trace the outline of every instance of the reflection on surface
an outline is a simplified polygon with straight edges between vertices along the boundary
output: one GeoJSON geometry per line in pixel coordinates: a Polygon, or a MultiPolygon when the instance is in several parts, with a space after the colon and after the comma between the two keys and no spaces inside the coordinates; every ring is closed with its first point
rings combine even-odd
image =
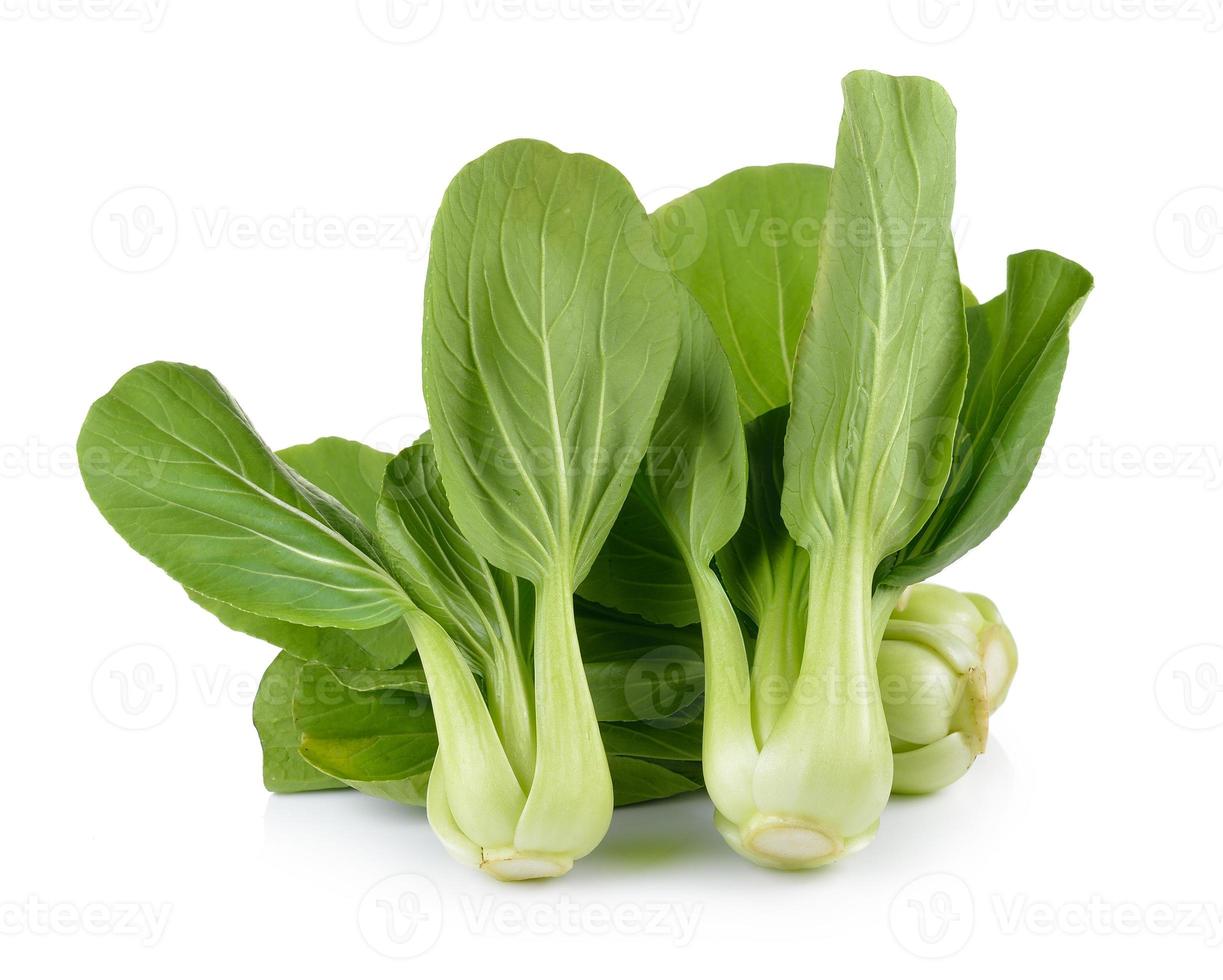
{"type": "MultiPolygon", "coordinates": [[[[794,874],[759,869],[732,853],[713,826],[712,805],[704,791],[617,809],[609,833],[599,848],[578,863],[574,872],[550,885],[532,884],[530,888],[563,888],[565,882],[595,885],[615,880],[653,881],[683,875],[690,887],[697,878],[727,879],[746,887],[801,887],[819,891],[849,871],[865,877],[879,874],[891,882],[901,867],[925,860],[923,856],[959,854],[964,846],[959,830],[967,812],[974,827],[1003,827],[1012,802],[1016,774],[1000,739],[992,735],[987,751],[959,782],[930,796],[894,797],[886,809],[878,836],[863,852],[816,873],[794,874]]],[[[351,874],[354,869],[369,873],[424,872],[439,880],[499,893],[504,886],[449,859],[430,830],[423,808],[404,806],[348,790],[268,796],[261,860],[274,868],[329,877],[351,874]]]]}

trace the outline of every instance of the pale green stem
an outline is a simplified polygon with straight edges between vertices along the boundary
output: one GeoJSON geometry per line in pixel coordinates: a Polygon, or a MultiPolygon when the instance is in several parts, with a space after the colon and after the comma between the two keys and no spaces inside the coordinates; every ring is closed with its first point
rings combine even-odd
{"type": "Polygon", "coordinates": [[[756,797],[761,813],[801,817],[830,837],[845,841],[872,832],[887,800],[892,780],[891,748],[876,671],[876,655],[870,586],[874,565],[866,560],[860,546],[848,546],[841,550],[821,549],[812,554],[808,615],[803,662],[795,691],[762,751],[756,779],[756,797]]]}
{"type": "Polygon", "coordinates": [[[760,615],[751,672],[752,718],[756,742],[763,745],[789,700],[802,666],[806,623],[806,596],[795,593],[795,589],[805,584],[805,566],[801,578],[797,575],[794,562],[789,562],[782,579],[776,583],[768,604],[760,615]]]}
{"type": "Polygon", "coordinates": [[[574,859],[590,852],[605,835],[612,816],[613,798],[610,773],[584,671],[574,618],[571,576],[559,570],[539,584],[536,593],[534,653],[535,681],[536,757],[533,781],[514,841],[521,851],[558,854],[574,859]]]}
{"type": "Polygon", "coordinates": [[[477,844],[458,826],[447,799],[446,774],[444,763],[444,751],[440,747],[435,756],[427,789],[426,810],[430,826],[450,854],[462,863],[477,867],[483,863],[483,848],[477,844]]]}
{"type": "Polygon", "coordinates": [[[470,839],[482,847],[506,847],[512,843],[516,825],[526,799],[506,755],[485,702],[464,658],[446,632],[427,614],[413,608],[404,615],[416,643],[428,683],[440,743],[450,764],[446,797],[455,822],[470,839]]]}
{"type": "Polygon", "coordinates": [[[874,639],[874,647],[876,652],[882,642],[888,622],[898,603],[900,598],[904,591],[902,587],[886,585],[879,585],[874,591],[871,601],[871,614],[874,639]]]}
{"type": "Polygon", "coordinates": [[[525,795],[529,790],[532,782],[536,760],[534,693],[529,664],[519,654],[512,643],[496,640],[491,671],[486,678],[489,710],[511,764],[525,795]]]}
{"type": "Polygon", "coordinates": [[[758,756],[758,748],[753,734],[751,714],[751,689],[746,651],[738,619],[721,583],[709,565],[690,561],[689,570],[697,600],[703,637],[705,666],[705,698],[702,754],[704,777],[708,793],[719,813],[736,823],[746,820],[755,810],[752,794],[752,778],[758,756]]]}

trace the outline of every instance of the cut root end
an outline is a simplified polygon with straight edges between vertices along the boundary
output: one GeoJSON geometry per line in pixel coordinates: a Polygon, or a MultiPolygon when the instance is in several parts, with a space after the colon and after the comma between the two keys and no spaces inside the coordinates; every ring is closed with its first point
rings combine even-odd
{"type": "Polygon", "coordinates": [[[486,852],[480,866],[483,871],[500,881],[520,881],[556,877],[567,873],[573,866],[573,860],[554,856],[514,852],[486,852]]]}
{"type": "Polygon", "coordinates": [[[877,824],[863,834],[846,839],[817,825],[789,817],[766,816],[758,813],[739,828],[717,813],[715,822],[727,841],[735,851],[757,864],[779,870],[801,870],[818,868],[862,848],[873,838],[877,824]]]}
{"type": "Polygon", "coordinates": [[[834,859],[843,848],[840,842],[817,830],[797,825],[778,824],[760,829],[745,841],[746,847],[770,863],[780,867],[808,867],[834,859]]]}

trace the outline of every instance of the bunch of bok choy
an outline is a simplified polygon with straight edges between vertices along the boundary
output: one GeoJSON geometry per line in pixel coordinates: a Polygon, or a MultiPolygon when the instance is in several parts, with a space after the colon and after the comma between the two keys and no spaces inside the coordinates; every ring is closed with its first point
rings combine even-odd
{"type": "Polygon", "coordinates": [[[268,789],[285,793],[343,787],[426,808],[439,840],[456,859],[508,880],[560,875],[601,842],[615,807],[707,788],[718,828],[735,851],[762,865],[789,869],[821,866],[869,843],[891,793],[930,793],[960,778],[985,747],[990,713],[1003,702],[1016,668],[1016,643],[990,600],[924,582],[987,538],[1026,487],[1050,426],[1068,354],[1068,331],[1093,283],[1085,269],[1051,252],[1027,251],[1008,258],[1005,291],[981,304],[961,282],[952,235],[956,114],[944,90],[926,79],[850,74],[833,168],[793,163],[738,170],[647,215],[627,180],[606,162],[527,139],[501,144],[463,168],[446,191],[433,231],[424,300],[423,387],[431,431],[395,456],[337,437],[273,452],[213,375],[193,366],[158,361],[129,371],[89,411],[77,446],[88,494],[116,531],[226,625],[278,647],[253,706],[268,789]]]}

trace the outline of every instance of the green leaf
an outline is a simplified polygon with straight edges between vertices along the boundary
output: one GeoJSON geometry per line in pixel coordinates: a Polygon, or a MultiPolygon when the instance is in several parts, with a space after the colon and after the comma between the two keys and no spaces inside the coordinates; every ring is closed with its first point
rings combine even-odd
{"type": "Polygon", "coordinates": [[[620,509],[647,443],[675,355],[678,291],[654,245],[649,222],[630,186],[614,168],[590,156],[566,154],[542,142],[519,140],[498,146],[463,169],[447,189],[434,228],[426,289],[425,390],[438,461],[457,524],[491,563],[537,583],[560,570],[577,583],[590,567],[620,509]]]}
{"type": "Polygon", "coordinates": [[[805,601],[809,561],[806,554],[793,540],[781,517],[781,499],[784,476],[783,451],[789,408],[784,406],[772,410],[748,423],[745,428],[748,464],[747,496],[744,517],[736,533],[716,557],[727,590],[735,604],[759,624],[778,602],[805,601]]]}
{"type": "Polygon", "coordinates": [[[414,657],[412,661],[391,669],[342,669],[332,668],[332,674],[338,682],[348,689],[360,692],[370,692],[384,690],[401,691],[428,696],[427,680],[420,664],[414,657]]]}
{"type": "Polygon", "coordinates": [[[673,538],[690,563],[704,567],[737,530],[743,517],[747,477],[747,465],[743,426],[736,410],[735,383],[726,357],[702,309],[690,295],[684,295],[678,353],[642,469],[653,502],[673,538]]]}
{"type": "Polygon", "coordinates": [[[635,721],[665,718],[690,708],[703,691],[704,670],[700,632],[694,628],[678,629],[611,615],[582,605],[577,614],[577,626],[583,654],[585,674],[597,717],[603,721],[635,721]]]}
{"type": "MultiPolygon", "coordinates": [[[[300,659],[319,661],[333,666],[374,669],[392,667],[404,661],[415,646],[405,622],[401,618],[367,630],[344,630],[304,626],[252,614],[188,589],[187,594],[194,602],[211,612],[227,627],[250,635],[290,652],[300,659]]],[[[365,524],[371,528],[383,474],[392,457],[361,444],[337,438],[324,438],[309,444],[283,450],[276,454],[315,486],[337,498],[365,524]]]]}
{"type": "Polygon", "coordinates": [[[718,554],[718,565],[727,591],[736,606],[747,613],[757,625],[757,637],[751,667],[752,722],[757,744],[763,744],[786,704],[800,673],[803,658],[810,566],[809,554],[795,543],[782,519],[780,510],[783,481],[783,449],[789,409],[784,405],[753,420],[746,425],[749,476],[745,517],[734,537],[718,554]]]}
{"type": "Polygon", "coordinates": [[[160,362],[133,369],[91,407],[77,445],[85,484],[98,509],[129,544],[186,587],[251,613],[309,626],[372,628],[402,615],[406,597],[379,564],[367,532],[344,506],[297,475],[265,446],[235,402],[210,374],[195,367],[160,362]]]}
{"type": "MultiPolygon", "coordinates": [[[[810,304],[818,262],[818,241],[827,203],[828,168],[786,164],[741,169],[660,208],[651,216],[661,248],[709,318],[695,336],[704,344],[709,319],[730,362],[707,349],[690,348],[690,356],[710,370],[687,374],[707,386],[710,407],[721,405],[725,395],[714,388],[736,390],[742,417],[748,420],[789,402],[793,357],[810,304]]],[[[690,574],[648,492],[639,477],[596,564],[578,592],[586,598],[655,622],[683,625],[699,620],[690,574]]],[[[723,448],[742,440],[726,426],[724,412],[713,417],[721,428],[723,448]]],[[[682,403],[686,395],[673,377],[667,400],[682,403]]],[[[722,491],[743,478],[731,468],[711,481],[727,480],[722,491]]],[[[667,434],[655,431],[652,445],[668,442],[667,434]]],[[[657,430],[670,415],[665,403],[657,430]]],[[[709,526],[708,531],[719,537],[726,529],[709,526]]],[[[776,512],[772,521],[789,537],[776,512]]],[[[682,411],[675,421],[693,422],[682,411]]],[[[781,442],[776,448],[780,468],[781,442]]],[[[724,512],[730,520],[734,506],[724,512]]]]}
{"type": "Polygon", "coordinates": [[[362,692],[347,686],[332,668],[317,664],[305,664],[300,671],[292,703],[293,720],[300,737],[299,751],[303,759],[324,773],[365,792],[406,803],[422,806],[429,773],[439,744],[429,699],[396,687],[362,692]]]}
{"type": "Polygon", "coordinates": [[[492,671],[498,643],[507,648],[507,654],[514,657],[519,649],[529,650],[533,600],[531,585],[489,564],[468,542],[455,523],[436,466],[432,445],[420,442],[397,455],[387,469],[377,517],[378,539],[389,567],[415,604],[429,614],[460,646],[485,675],[492,671]]]}
{"type": "MultiPolygon", "coordinates": [[[[390,671],[344,671],[282,657],[275,666],[282,666],[290,683],[278,682],[276,707],[286,709],[291,700],[279,698],[280,690],[289,691],[296,720],[284,709],[274,743],[265,740],[265,762],[272,746],[282,751],[269,759],[283,768],[286,762],[297,762],[292,774],[299,782],[290,789],[283,778],[275,789],[283,792],[348,785],[365,793],[413,805],[423,805],[436,734],[427,699],[419,697],[423,688],[421,672],[416,664],[390,671]]],[[[701,727],[698,704],[673,716],[633,724],[611,723],[599,726],[606,751],[611,754],[632,755],[664,765],[700,761],[701,727]]],[[[699,768],[679,766],[682,781],[643,766],[627,766],[622,771],[635,774],[630,803],[699,788],[699,768]]]]}
{"type": "Polygon", "coordinates": [[[617,807],[665,798],[701,789],[702,784],[698,764],[684,763],[673,763],[669,766],[661,763],[632,757],[610,756],[609,761],[617,807]]]}
{"type": "Polygon", "coordinates": [[[660,624],[685,626],[697,623],[700,617],[688,569],[656,508],[649,501],[648,487],[639,474],[597,559],[577,591],[582,598],[660,624]]]}
{"type": "Polygon", "coordinates": [[[625,505],[592,572],[596,587],[580,589],[582,596],[653,621],[683,625],[700,619],[689,566],[708,567],[715,551],[727,542],[742,520],[747,475],[743,428],[737,410],[734,382],[727,360],[703,311],[691,296],[685,294],[680,347],[647,454],[625,505]],[[645,583],[635,576],[639,568],[645,583]]]}
{"type": "Polygon", "coordinates": [[[318,661],[335,667],[377,669],[392,668],[407,659],[414,649],[414,642],[404,620],[400,618],[370,629],[350,630],[304,626],[248,613],[235,607],[187,589],[186,593],[195,603],[214,614],[223,625],[269,643],[287,651],[299,659],[318,661]]]}
{"type": "MultiPolygon", "coordinates": [[[[456,527],[435,463],[433,446],[420,442],[399,454],[388,468],[378,509],[378,541],[392,570],[413,601],[443,629],[469,665],[484,677],[488,712],[521,785],[528,786],[535,762],[536,744],[533,728],[532,684],[530,664],[534,594],[531,584],[488,564],[456,527]]],[[[427,664],[439,701],[440,724],[445,732],[453,718],[456,731],[470,734],[471,723],[448,713],[461,703],[475,715],[484,714],[474,687],[459,674],[427,664]],[[447,677],[461,681],[458,688],[448,687],[447,677]]]]}
{"type": "Polygon", "coordinates": [[[743,168],[660,208],[652,217],[658,239],[676,274],[705,309],[728,356],[744,421],[790,402],[791,374],[798,341],[810,306],[818,265],[819,247],[831,173],[828,168],[803,164],[743,168]]]}
{"type": "Polygon", "coordinates": [[[375,527],[377,501],[381,492],[383,476],[393,456],[357,442],[334,437],[325,437],[308,444],[299,445],[280,450],[277,455],[312,484],[334,497],[360,519],[367,528],[375,527]]]}
{"type": "Polygon", "coordinates": [[[855,71],[844,82],[846,105],[840,132],[821,262],[809,321],[800,340],[795,367],[793,400],[786,440],[782,514],[794,539],[806,549],[825,552],[861,543],[872,566],[910,540],[931,513],[946,481],[967,366],[967,348],[961,292],[950,230],[954,181],[955,108],[939,86],[923,81],[855,71]]]}
{"type": "Polygon", "coordinates": [[[344,785],[341,781],[323,773],[304,760],[297,749],[299,740],[292,713],[293,697],[303,662],[282,651],[271,663],[265,671],[257,690],[253,708],[253,720],[262,745],[264,786],[271,792],[288,793],[340,788],[344,785]]]}
{"type": "Polygon", "coordinates": [[[635,723],[601,723],[600,728],[605,748],[609,755],[631,756],[660,760],[700,761],[701,756],[702,720],[699,714],[692,716],[682,711],[678,716],[635,723]]]}
{"type": "Polygon", "coordinates": [[[882,566],[879,579],[889,586],[902,587],[930,577],[982,542],[1005,518],[1029,482],[1052,421],[1069,350],[1069,330],[1093,285],[1092,276],[1078,264],[1047,251],[1029,251],[1009,257],[1006,291],[985,304],[967,310],[970,357],[968,384],[960,415],[951,473],[936,509],[915,539],[882,566]]]}
{"type": "MultiPolygon", "coordinates": [[[[757,751],[751,732],[748,662],[742,628],[724,588],[710,566],[715,553],[729,541],[743,518],[747,480],[746,450],[731,369],[709,323],[696,302],[687,297],[680,348],[640,479],[646,484],[649,502],[658,512],[689,573],[700,616],[709,697],[706,702],[710,754],[716,761],[709,773],[710,785],[746,788],[757,751]],[[730,766],[719,764],[729,756],[736,761],[730,766]]],[[[661,671],[647,671],[652,708],[661,708],[685,672],[678,662],[661,671]]]]}

